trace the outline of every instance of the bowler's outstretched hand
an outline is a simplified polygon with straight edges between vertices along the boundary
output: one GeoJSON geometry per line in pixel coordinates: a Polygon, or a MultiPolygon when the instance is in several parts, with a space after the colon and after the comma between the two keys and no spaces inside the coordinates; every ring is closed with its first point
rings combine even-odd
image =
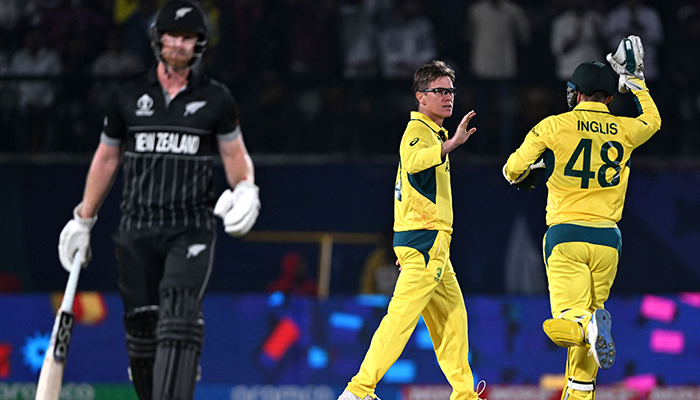
{"type": "Polygon", "coordinates": [[[443,157],[450,152],[467,141],[471,135],[475,133],[477,128],[476,127],[468,128],[468,125],[470,121],[476,114],[474,110],[471,110],[465,115],[458,126],[456,131],[453,137],[443,143],[441,153],[443,157]]]}

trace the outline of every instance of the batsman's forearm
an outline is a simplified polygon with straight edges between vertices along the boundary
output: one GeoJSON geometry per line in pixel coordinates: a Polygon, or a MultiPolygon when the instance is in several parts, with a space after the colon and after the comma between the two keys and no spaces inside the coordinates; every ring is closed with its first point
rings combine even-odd
{"type": "Polygon", "coordinates": [[[245,165],[245,172],[244,177],[243,179],[247,180],[253,183],[255,182],[254,165],[250,156],[247,152],[247,151],[243,153],[243,157],[245,165]]]}
{"type": "Polygon", "coordinates": [[[242,180],[246,180],[252,183],[255,183],[254,165],[245,145],[241,135],[234,140],[229,142],[220,142],[219,147],[225,173],[229,186],[233,188],[236,184],[242,180]]]}
{"type": "Polygon", "coordinates": [[[224,159],[224,166],[228,184],[232,188],[236,186],[241,180],[246,180],[252,183],[255,183],[254,167],[251,157],[246,153],[240,152],[229,159],[224,159]]]}
{"type": "Polygon", "coordinates": [[[119,148],[111,147],[101,143],[98,148],[92,161],[86,180],[85,188],[82,202],[81,217],[88,218],[95,216],[99,210],[116,177],[120,162],[120,152],[119,148]]]}

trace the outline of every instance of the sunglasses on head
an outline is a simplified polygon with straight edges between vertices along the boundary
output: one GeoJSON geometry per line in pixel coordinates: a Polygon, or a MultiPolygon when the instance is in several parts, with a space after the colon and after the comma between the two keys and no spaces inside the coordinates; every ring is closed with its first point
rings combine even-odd
{"type": "Polygon", "coordinates": [[[445,96],[448,94],[453,95],[455,95],[456,89],[457,88],[433,88],[429,89],[419,91],[424,93],[431,92],[445,96]]]}

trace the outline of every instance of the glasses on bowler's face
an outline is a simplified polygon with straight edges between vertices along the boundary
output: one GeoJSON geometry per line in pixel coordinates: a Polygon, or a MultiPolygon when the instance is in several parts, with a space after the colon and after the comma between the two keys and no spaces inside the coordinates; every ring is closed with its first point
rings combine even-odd
{"type": "Polygon", "coordinates": [[[431,92],[445,96],[449,94],[454,96],[456,91],[456,88],[443,88],[437,87],[439,88],[433,88],[419,91],[421,92],[428,93],[426,92],[431,92]]]}

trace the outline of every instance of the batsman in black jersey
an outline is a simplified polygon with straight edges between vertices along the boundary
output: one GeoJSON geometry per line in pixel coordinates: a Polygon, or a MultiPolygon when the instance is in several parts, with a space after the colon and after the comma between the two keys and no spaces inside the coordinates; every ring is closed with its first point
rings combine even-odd
{"type": "Polygon", "coordinates": [[[122,216],[115,241],[119,272],[119,288],[125,307],[125,325],[130,377],[140,400],[193,399],[204,332],[202,300],[211,271],[216,235],[215,214],[223,219],[226,232],[233,236],[245,235],[255,223],[260,206],[252,161],[244,144],[234,101],[227,88],[196,70],[206,46],[208,30],[205,14],[198,3],[187,0],[168,0],[157,15],[151,32],[154,51],[159,62],[153,69],[119,84],[110,99],[100,142],[88,172],[82,201],[74,210],[74,216],[60,233],[59,257],[63,266],[69,269],[77,250],[90,257],[90,232],[97,219],[97,213],[117,174],[119,165],[123,165],[124,182],[121,205],[122,216]],[[216,201],[213,189],[212,162],[217,150],[221,156],[229,188],[216,201]]]}

